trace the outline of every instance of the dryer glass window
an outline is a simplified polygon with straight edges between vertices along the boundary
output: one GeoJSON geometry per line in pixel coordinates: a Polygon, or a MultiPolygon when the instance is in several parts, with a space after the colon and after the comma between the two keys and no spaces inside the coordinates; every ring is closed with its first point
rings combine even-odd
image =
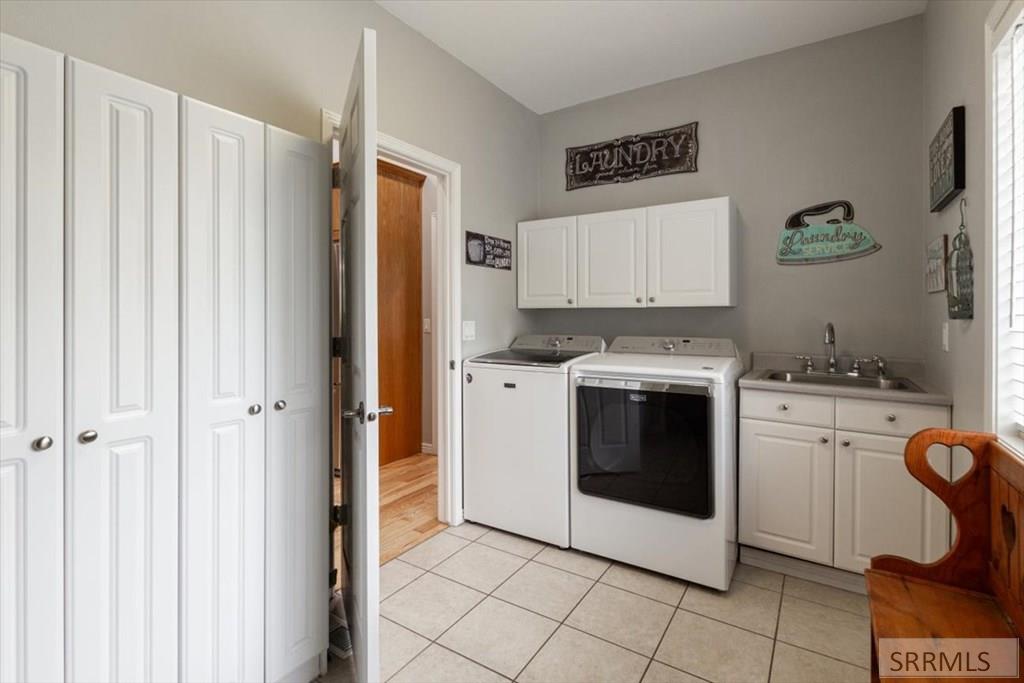
{"type": "Polygon", "coordinates": [[[701,518],[711,518],[714,513],[711,449],[711,399],[707,387],[653,383],[634,383],[638,388],[588,385],[577,386],[578,411],[577,486],[581,493],[701,518]]]}

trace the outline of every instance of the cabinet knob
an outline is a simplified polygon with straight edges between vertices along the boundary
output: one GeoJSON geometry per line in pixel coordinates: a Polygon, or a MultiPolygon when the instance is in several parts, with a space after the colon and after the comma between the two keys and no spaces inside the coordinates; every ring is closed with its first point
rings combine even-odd
{"type": "Polygon", "coordinates": [[[886,420],[891,423],[896,421],[896,419],[897,419],[895,414],[890,414],[886,415],[886,420]]]}
{"type": "Polygon", "coordinates": [[[274,409],[278,411],[284,410],[288,406],[285,400],[281,399],[276,401],[273,405],[274,409]]]}
{"type": "Polygon", "coordinates": [[[783,403],[778,406],[779,411],[788,411],[790,407],[791,406],[787,403],[783,403]]]}
{"type": "Polygon", "coordinates": [[[648,300],[650,303],[654,303],[655,302],[655,298],[654,296],[650,296],[648,299],[648,300]]]}
{"type": "Polygon", "coordinates": [[[823,444],[825,444],[829,443],[829,438],[825,436],[819,437],[819,441],[823,444]]]}
{"type": "Polygon", "coordinates": [[[573,304],[573,300],[572,298],[568,298],[567,301],[568,304],[573,304]]]}
{"type": "Polygon", "coordinates": [[[248,409],[248,413],[253,416],[260,414],[262,411],[262,406],[258,403],[253,403],[248,409]]]}
{"type": "Polygon", "coordinates": [[[31,446],[34,451],[44,451],[50,448],[53,444],[53,439],[49,436],[41,436],[32,442],[31,446]]]}
{"type": "Polygon", "coordinates": [[[468,383],[472,383],[473,381],[473,376],[471,373],[467,373],[466,376],[466,382],[468,383]]]}
{"type": "Polygon", "coordinates": [[[642,303],[642,297],[636,297],[636,303],[642,303]]]}
{"type": "Polygon", "coordinates": [[[844,440],[841,441],[841,445],[844,447],[849,447],[851,443],[849,440],[844,439],[844,440]]]}
{"type": "Polygon", "coordinates": [[[78,437],[79,442],[83,444],[88,444],[94,442],[98,438],[98,434],[95,430],[86,430],[80,433],[78,437]]]}

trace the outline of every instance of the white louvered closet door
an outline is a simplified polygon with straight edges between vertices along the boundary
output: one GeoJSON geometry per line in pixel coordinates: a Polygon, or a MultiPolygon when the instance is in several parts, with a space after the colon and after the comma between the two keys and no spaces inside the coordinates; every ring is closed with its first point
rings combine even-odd
{"type": "Polygon", "coordinates": [[[5,35],[0,35],[0,682],[49,682],[63,679],[63,405],[63,55],[5,35]]]}
{"type": "Polygon", "coordinates": [[[174,93],[69,57],[67,79],[66,342],[66,677],[73,681],[170,681],[178,679],[178,100],[174,93]]]}
{"type": "Polygon", "coordinates": [[[264,206],[264,124],[185,97],[181,98],[182,219],[182,302],[181,621],[181,680],[207,683],[263,680],[264,671],[264,592],[265,504],[264,319],[265,229],[264,206]]]}

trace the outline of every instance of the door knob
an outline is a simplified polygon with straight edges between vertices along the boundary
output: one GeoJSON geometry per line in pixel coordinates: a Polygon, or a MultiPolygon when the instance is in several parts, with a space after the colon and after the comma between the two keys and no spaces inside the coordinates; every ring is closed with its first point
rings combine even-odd
{"type": "Polygon", "coordinates": [[[94,430],[90,430],[86,430],[80,433],[78,437],[79,442],[83,444],[93,443],[98,437],[98,433],[94,430]]]}
{"type": "Polygon", "coordinates": [[[41,436],[33,441],[31,446],[34,451],[43,451],[49,449],[53,444],[53,439],[49,436],[41,436]]]}
{"type": "Polygon", "coordinates": [[[258,403],[253,403],[248,409],[248,413],[254,416],[260,414],[262,411],[262,406],[258,403]]]}
{"type": "Polygon", "coordinates": [[[274,409],[278,411],[284,410],[287,406],[286,400],[280,399],[273,404],[274,409]]]}
{"type": "Polygon", "coordinates": [[[395,414],[394,408],[390,406],[383,405],[378,407],[377,413],[382,416],[391,415],[395,414]]]}

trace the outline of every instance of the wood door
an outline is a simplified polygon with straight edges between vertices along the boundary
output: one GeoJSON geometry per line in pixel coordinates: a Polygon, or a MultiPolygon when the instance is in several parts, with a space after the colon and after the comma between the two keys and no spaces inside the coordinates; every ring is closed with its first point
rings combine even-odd
{"type": "Polygon", "coordinates": [[[518,308],[575,308],[577,293],[577,217],[572,216],[559,218],[522,222],[518,224],[518,308]]]}
{"type": "Polygon", "coordinates": [[[577,220],[579,259],[579,307],[605,307],[628,308],[643,307],[646,288],[645,262],[647,258],[646,249],[645,209],[632,209],[579,216],[577,220]]]}
{"type": "Polygon", "coordinates": [[[422,314],[422,231],[421,194],[425,176],[378,160],[377,165],[378,199],[378,324],[380,404],[393,407],[395,413],[380,422],[380,466],[418,454],[422,447],[422,351],[421,336],[422,314]]]}
{"type": "Polygon", "coordinates": [[[66,101],[67,160],[66,413],[66,679],[78,681],[159,681],[178,680],[178,477],[179,473],[178,272],[178,98],[175,93],[75,59],[68,59],[66,101]]]}
{"type": "Polygon", "coordinates": [[[63,55],[0,33],[0,303],[0,681],[46,682],[63,680],[64,567],[63,562],[63,316],[63,55]]]}

